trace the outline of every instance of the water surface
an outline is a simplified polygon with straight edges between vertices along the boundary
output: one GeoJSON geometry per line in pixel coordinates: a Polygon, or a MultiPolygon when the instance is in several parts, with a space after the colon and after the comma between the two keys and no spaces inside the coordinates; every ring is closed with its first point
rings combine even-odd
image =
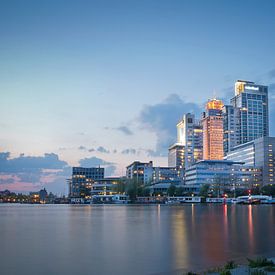
{"type": "Polygon", "coordinates": [[[155,205],[149,206],[130,206],[110,205],[88,206],[64,205],[13,205],[1,204],[0,209],[0,275],[35,274],[64,274],[69,275],[74,274],[181,274],[186,270],[199,270],[223,264],[228,260],[232,259],[238,261],[259,255],[275,257],[275,205],[257,205],[253,206],[237,205],[219,205],[189,204],[178,206],[155,205]]]}

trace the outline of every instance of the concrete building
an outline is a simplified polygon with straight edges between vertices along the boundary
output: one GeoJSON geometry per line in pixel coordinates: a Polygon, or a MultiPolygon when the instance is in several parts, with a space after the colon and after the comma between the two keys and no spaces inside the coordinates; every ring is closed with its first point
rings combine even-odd
{"type": "Polygon", "coordinates": [[[225,160],[204,160],[196,163],[190,167],[186,171],[185,180],[185,184],[195,186],[201,186],[205,184],[226,186],[230,187],[247,187],[251,188],[252,186],[260,184],[262,177],[262,173],[261,169],[253,166],[244,166],[244,162],[237,162],[225,160]]]}
{"type": "Polygon", "coordinates": [[[274,174],[275,158],[275,137],[262,137],[257,139],[235,147],[227,154],[226,159],[232,161],[243,161],[245,166],[254,166],[261,167],[263,176],[262,181],[262,185],[270,184],[274,184],[275,180],[274,174]]]}
{"type": "Polygon", "coordinates": [[[146,162],[134,161],[134,162],[126,167],[126,178],[130,179],[134,179],[138,182],[145,183],[150,183],[148,182],[152,181],[153,173],[153,163],[152,161],[146,162]]]}
{"type": "Polygon", "coordinates": [[[177,142],[169,147],[168,166],[171,167],[176,167],[179,169],[184,169],[188,167],[193,163],[197,161],[202,159],[202,127],[199,123],[195,118],[194,114],[187,113],[183,115],[183,117],[177,125],[177,142]]]}
{"type": "Polygon", "coordinates": [[[69,197],[72,198],[88,198],[91,196],[91,192],[92,184],[97,180],[103,179],[104,177],[104,168],[99,168],[101,167],[95,168],[73,167],[72,170],[72,177],[70,181],[69,179],[69,197]]]}
{"type": "Polygon", "coordinates": [[[168,166],[171,167],[175,167],[180,170],[181,168],[182,170],[185,166],[185,156],[184,158],[185,152],[185,146],[181,144],[177,143],[176,143],[169,147],[168,160],[168,166]]]}
{"type": "Polygon", "coordinates": [[[214,99],[208,101],[206,105],[206,111],[202,115],[203,137],[203,160],[222,160],[224,156],[223,151],[223,125],[222,108],[224,104],[221,100],[214,99]]]}

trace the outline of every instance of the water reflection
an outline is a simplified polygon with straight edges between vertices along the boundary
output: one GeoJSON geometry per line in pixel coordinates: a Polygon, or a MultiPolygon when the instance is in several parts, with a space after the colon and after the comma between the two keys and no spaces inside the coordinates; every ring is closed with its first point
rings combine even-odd
{"type": "Polygon", "coordinates": [[[254,233],[253,229],[254,231],[253,224],[253,214],[252,212],[253,206],[251,205],[246,206],[248,207],[248,216],[247,214],[248,220],[248,234],[250,250],[253,251],[254,251],[254,233]]]}
{"type": "Polygon", "coordinates": [[[41,275],[52,274],[64,274],[69,275],[78,274],[80,269],[82,274],[154,274],[163,272],[181,274],[183,270],[192,270],[205,268],[223,264],[228,260],[238,260],[257,255],[274,257],[275,237],[275,205],[246,206],[242,205],[213,205],[188,204],[180,206],[167,206],[163,205],[143,206],[117,206],[113,205],[93,206],[32,206],[22,205],[16,206],[0,205],[0,233],[1,253],[0,258],[1,274],[37,274],[37,269],[41,275]]]}

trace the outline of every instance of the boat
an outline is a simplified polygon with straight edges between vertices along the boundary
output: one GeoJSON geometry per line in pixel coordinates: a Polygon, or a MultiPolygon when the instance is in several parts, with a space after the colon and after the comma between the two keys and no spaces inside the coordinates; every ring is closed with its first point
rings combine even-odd
{"type": "Polygon", "coordinates": [[[191,196],[187,197],[183,196],[178,196],[176,197],[167,197],[167,201],[164,203],[169,204],[174,204],[191,203],[200,203],[201,201],[201,197],[191,196]]]}
{"type": "Polygon", "coordinates": [[[237,203],[240,204],[258,204],[269,203],[273,201],[272,197],[271,196],[261,195],[249,195],[247,196],[243,196],[237,197],[237,203]]]}
{"type": "Polygon", "coordinates": [[[126,195],[117,194],[115,195],[96,195],[92,196],[92,199],[91,204],[127,204],[129,201],[129,197],[126,195]]]}

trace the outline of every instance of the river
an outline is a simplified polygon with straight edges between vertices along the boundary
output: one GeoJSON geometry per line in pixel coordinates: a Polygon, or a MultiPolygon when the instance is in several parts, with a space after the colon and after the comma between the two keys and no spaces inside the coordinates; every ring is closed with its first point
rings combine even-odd
{"type": "Polygon", "coordinates": [[[189,204],[177,206],[157,205],[85,205],[81,206],[73,205],[15,205],[1,204],[0,209],[0,275],[64,274],[68,275],[87,274],[181,274],[185,271],[200,270],[224,264],[228,260],[242,261],[248,257],[265,256],[275,256],[275,205],[257,205],[253,206],[239,205],[189,204]]]}

